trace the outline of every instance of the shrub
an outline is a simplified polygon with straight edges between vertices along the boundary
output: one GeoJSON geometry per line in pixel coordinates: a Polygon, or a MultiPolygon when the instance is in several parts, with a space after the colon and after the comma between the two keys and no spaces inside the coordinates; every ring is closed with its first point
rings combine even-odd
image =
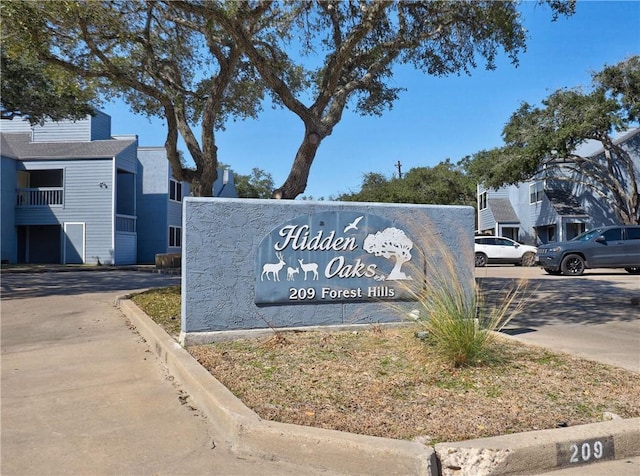
{"type": "MultiPolygon", "coordinates": [[[[505,291],[495,304],[489,306],[484,300],[476,281],[468,282],[469,269],[474,270],[472,261],[466,263],[464,253],[456,256],[433,234],[424,232],[419,235],[424,238],[421,249],[416,249],[425,264],[425,280],[423,289],[407,288],[417,301],[418,308],[411,311],[409,315],[427,334],[426,339],[434,348],[442,360],[456,367],[479,364],[491,359],[494,355],[493,349],[497,332],[503,329],[515,315],[521,311],[525,302],[523,298],[526,287],[526,280],[521,280],[505,291]],[[429,245],[428,250],[423,246],[426,241],[429,245]]],[[[459,243],[462,250],[468,245],[468,250],[473,250],[473,243],[459,243]]],[[[473,260],[473,252],[468,252],[468,259],[473,260]]]]}

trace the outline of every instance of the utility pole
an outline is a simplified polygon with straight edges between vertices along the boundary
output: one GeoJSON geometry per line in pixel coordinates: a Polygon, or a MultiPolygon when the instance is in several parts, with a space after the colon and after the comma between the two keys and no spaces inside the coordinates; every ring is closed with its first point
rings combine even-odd
{"type": "Polygon", "coordinates": [[[400,161],[398,160],[399,161],[395,164],[398,170],[398,178],[400,179],[402,178],[402,174],[401,167],[402,165],[400,161]]]}

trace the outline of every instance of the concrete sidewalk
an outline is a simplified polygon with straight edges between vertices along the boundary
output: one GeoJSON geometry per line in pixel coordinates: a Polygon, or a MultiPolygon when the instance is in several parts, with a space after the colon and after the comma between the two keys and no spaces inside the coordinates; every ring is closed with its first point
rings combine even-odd
{"type": "MultiPolygon", "coordinates": [[[[116,271],[111,273],[68,273],[18,277],[2,275],[2,475],[139,475],[207,475],[283,475],[348,474],[377,475],[437,475],[433,448],[413,443],[263,421],[232,395],[130,301],[119,301],[124,315],[112,306],[115,299],[131,290],[179,283],[177,279],[154,274],[116,271]]],[[[443,463],[442,475],[509,474],[601,475],[638,476],[640,467],[640,418],[440,445],[435,446],[443,463]],[[602,453],[617,460],[572,467],[570,446],[593,445],[599,441],[605,445],[602,453]]]]}
{"type": "Polygon", "coordinates": [[[114,305],[115,296],[127,289],[151,287],[172,282],[164,277],[150,273],[126,273],[115,271],[108,273],[60,273],[32,276],[28,282],[2,273],[2,302],[1,475],[6,476],[80,475],[292,475],[316,473],[284,461],[270,461],[245,455],[239,457],[224,446],[225,437],[215,432],[215,428],[157,358],[143,338],[133,330],[125,317],[114,305]],[[103,291],[109,287],[119,289],[116,293],[103,291]]]}

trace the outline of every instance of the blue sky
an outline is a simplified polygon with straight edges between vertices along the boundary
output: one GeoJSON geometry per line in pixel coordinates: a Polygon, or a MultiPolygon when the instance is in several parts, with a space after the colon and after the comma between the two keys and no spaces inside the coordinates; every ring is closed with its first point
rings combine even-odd
{"type": "MultiPolygon", "coordinates": [[[[362,117],[347,110],[332,134],[321,143],[312,168],[304,196],[329,198],[345,192],[359,191],[364,173],[376,172],[389,177],[397,173],[396,162],[401,161],[403,173],[414,167],[434,166],[448,158],[455,162],[478,151],[502,146],[501,132],[508,119],[523,101],[536,104],[556,90],[564,87],[589,86],[592,73],[640,52],[640,1],[580,1],[575,15],[552,22],[549,9],[528,1],[522,7],[524,22],[530,37],[526,52],[522,54],[517,69],[503,56],[494,71],[485,71],[482,65],[469,76],[431,77],[407,67],[398,71],[393,80],[395,86],[406,88],[392,109],[380,117],[362,117]]],[[[271,174],[277,187],[283,183],[289,172],[303,133],[302,122],[288,110],[274,110],[267,107],[257,120],[228,123],[226,130],[217,133],[219,160],[241,174],[249,174],[255,166],[271,174]]],[[[112,134],[138,134],[141,146],[163,146],[166,135],[164,122],[134,115],[124,103],[114,103],[102,109],[112,116],[112,134]]]]}

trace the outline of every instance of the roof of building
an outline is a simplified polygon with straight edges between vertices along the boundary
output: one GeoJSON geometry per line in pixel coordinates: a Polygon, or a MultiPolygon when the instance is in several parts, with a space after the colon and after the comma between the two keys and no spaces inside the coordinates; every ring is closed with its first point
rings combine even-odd
{"type": "Polygon", "coordinates": [[[490,208],[496,222],[519,222],[519,219],[508,198],[489,198],[487,202],[490,208]]]}
{"type": "MultiPolygon", "coordinates": [[[[591,139],[587,140],[577,147],[574,153],[579,156],[586,157],[595,157],[603,153],[604,153],[604,148],[601,142],[596,140],[591,139]]],[[[633,128],[622,132],[615,136],[613,143],[617,145],[619,144],[623,144],[631,139],[636,135],[640,133],[640,128],[633,128]]]]}
{"type": "Polygon", "coordinates": [[[581,207],[578,199],[567,191],[561,190],[545,190],[545,194],[549,199],[556,212],[561,216],[586,216],[588,215],[585,210],[581,207]]]}
{"type": "Polygon", "coordinates": [[[6,157],[16,159],[18,158],[16,154],[13,151],[9,143],[6,139],[6,134],[0,134],[0,152],[3,157],[6,157]]]}
{"type": "Polygon", "coordinates": [[[47,143],[30,141],[31,133],[13,133],[9,134],[1,133],[1,146],[2,156],[23,160],[47,159],[104,158],[112,158],[116,156],[128,147],[135,143],[136,139],[118,140],[102,140],[82,142],[51,142],[47,143]]]}

